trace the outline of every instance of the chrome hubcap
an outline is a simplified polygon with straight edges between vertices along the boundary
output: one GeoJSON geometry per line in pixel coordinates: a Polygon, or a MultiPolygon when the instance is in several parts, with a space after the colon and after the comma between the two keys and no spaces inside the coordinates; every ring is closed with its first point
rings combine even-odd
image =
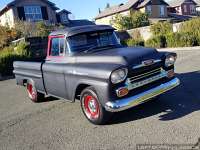
{"type": "Polygon", "coordinates": [[[83,102],[84,110],[84,111],[86,115],[89,119],[95,119],[99,117],[99,105],[96,99],[91,95],[86,95],[84,98],[84,104],[83,102]]]}
{"type": "Polygon", "coordinates": [[[90,109],[93,113],[96,112],[96,107],[95,100],[93,98],[89,103],[89,107],[90,109]]]}

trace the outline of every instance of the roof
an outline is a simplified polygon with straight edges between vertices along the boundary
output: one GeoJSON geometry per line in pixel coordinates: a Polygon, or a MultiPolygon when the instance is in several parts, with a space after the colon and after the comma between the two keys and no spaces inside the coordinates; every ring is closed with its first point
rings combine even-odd
{"type": "MultiPolygon", "coordinates": [[[[15,6],[15,4],[20,0],[14,0],[12,1],[5,6],[0,12],[0,16],[1,15],[8,10],[13,6],[15,6]]],[[[58,6],[57,8],[55,4],[56,3],[53,3],[48,0],[40,0],[50,5],[50,7],[54,10],[59,10],[58,6]]]]}
{"type": "Polygon", "coordinates": [[[195,18],[195,16],[185,15],[181,15],[174,13],[170,13],[169,16],[174,18],[180,20],[184,21],[187,20],[194,18],[195,18]]]}
{"type": "MultiPolygon", "coordinates": [[[[180,6],[182,3],[187,2],[192,2],[196,4],[197,4],[195,1],[191,0],[171,0],[168,2],[171,7],[173,7],[180,6]]],[[[200,2],[200,1],[199,0],[199,2],[200,2]]]]}
{"type": "Polygon", "coordinates": [[[71,12],[65,9],[64,9],[60,11],[59,10],[58,14],[63,13],[71,14],[71,12]]]}
{"type": "Polygon", "coordinates": [[[135,5],[138,1],[139,0],[129,0],[127,3],[123,4],[116,5],[111,7],[107,8],[96,16],[95,19],[98,19],[108,16],[121,12],[125,11],[129,9],[135,5]]]}
{"type": "MultiPolygon", "coordinates": [[[[96,16],[95,19],[99,19],[107,16],[114,15],[114,14],[126,11],[132,8],[139,9],[137,8],[141,8],[147,5],[147,4],[151,4],[152,2],[152,0],[128,0],[128,2],[124,4],[121,4],[117,5],[107,8],[96,16]]],[[[156,3],[156,5],[161,4],[169,5],[163,0],[157,0],[156,3]]]]}
{"type": "Polygon", "coordinates": [[[97,31],[110,30],[116,30],[112,27],[107,25],[87,25],[83,26],[69,27],[68,27],[64,29],[55,31],[50,34],[50,36],[61,35],[66,35],[64,36],[68,37],[82,33],[97,31]]]}
{"type": "Polygon", "coordinates": [[[146,6],[147,5],[163,5],[164,4],[168,6],[168,5],[170,5],[163,0],[159,0],[151,2],[153,1],[151,0],[145,0],[137,6],[137,8],[141,8],[146,6]]]}
{"type": "Polygon", "coordinates": [[[193,0],[198,4],[196,5],[200,6],[200,0],[193,0]]]}

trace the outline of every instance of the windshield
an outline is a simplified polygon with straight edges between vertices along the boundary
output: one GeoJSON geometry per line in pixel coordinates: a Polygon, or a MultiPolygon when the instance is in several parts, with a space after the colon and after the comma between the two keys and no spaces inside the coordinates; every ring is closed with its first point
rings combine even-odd
{"type": "Polygon", "coordinates": [[[68,44],[69,42],[70,50],[73,52],[87,51],[94,49],[103,48],[101,47],[115,46],[120,45],[120,43],[116,36],[114,31],[105,31],[101,32],[85,33],[73,36],[68,38],[68,44]]]}

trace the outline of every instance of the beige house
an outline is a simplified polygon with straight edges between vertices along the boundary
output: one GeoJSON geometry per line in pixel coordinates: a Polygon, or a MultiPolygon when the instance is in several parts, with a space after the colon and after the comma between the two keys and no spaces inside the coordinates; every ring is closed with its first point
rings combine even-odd
{"type": "Polygon", "coordinates": [[[127,15],[129,15],[131,11],[140,11],[148,14],[150,19],[154,20],[164,20],[168,18],[167,8],[168,4],[163,0],[128,0],[128,2],[124,4],[121,4],[107,8],[104,10],[99,12],[99,13],[95,18],[96,25],[97,24],[105,24],[112,25],[112,20],[117,14],[121,14],[122,16],[127,15]]]}
{"type": "Polygon", "coordinates": [[[56,11],[60,9],[56,7],[55,4],[47,0],[15,0],[5,6],[0,12],[0,25],[5,26],[7,25],[14,28],[15,22],[18,19],[25,21],[33,22],[42,21],[46,21],[47,23],[54,24],[58,23],[67,22],[68,16],[69,13],[70,15],[70,12],[65,10],[58,13],[56,11]]]}

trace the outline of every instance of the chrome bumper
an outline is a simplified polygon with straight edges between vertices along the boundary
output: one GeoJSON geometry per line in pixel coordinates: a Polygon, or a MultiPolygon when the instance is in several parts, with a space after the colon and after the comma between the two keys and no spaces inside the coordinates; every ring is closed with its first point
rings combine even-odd
{"type": "Polygon", "coordinates": [[[170,81],[160,85],[147,91],[141,93],[134,96],[118,100],[114,101],[110,101],[105,104],[105,109],[110,112],[117,112],[125,110],[133,107],[145,102],[146,101],[170,90],[174,88],[180,84],[180,80],[177,78],[175,78],[170,81]]]}

